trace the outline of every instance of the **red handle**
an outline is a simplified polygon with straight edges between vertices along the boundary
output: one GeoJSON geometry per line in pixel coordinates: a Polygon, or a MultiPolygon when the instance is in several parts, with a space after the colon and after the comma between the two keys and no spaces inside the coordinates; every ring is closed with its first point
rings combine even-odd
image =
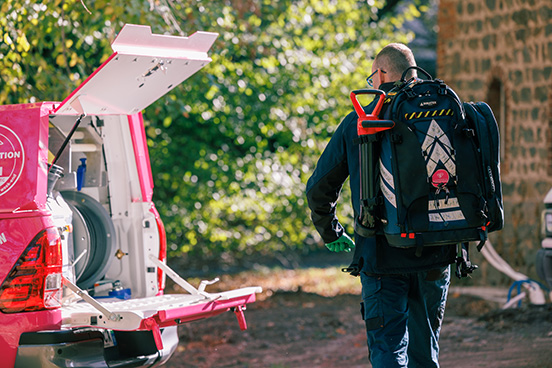
{"type": "Polygon", "coordinates": [[[159,325],[158,324],[153,317],[151,317],[143,320],[141,324],[144,328],[151,331],[153,335],[154,341],[158,350],[163,350],[163,342],[161,334],[159,325]]]}
{"type": "Polygon", "coordinates": [[[247,325],[244,314],[245,306],[237,306],[234,311],[238,320],[239,326],[242,331],[246,330],[247,329],[247,325]]]}
{"type": "Polygon", "coordinates": [[[355,90],[351,92],[350,97],[354,108],[358,116],[357,125],[357,131],[359,136],[362,135],[374,134],[378,132],[390,129],[394,126],[394,122],[389,120],[380,120],[378,116],[380,114],[386,95],[384,91],[375,89],[364,89],[360,90],[355,90]],[[378,99],[372,112],[367,115],[357,98],[357,96],[362,94],[373,94],[378,99]]]}

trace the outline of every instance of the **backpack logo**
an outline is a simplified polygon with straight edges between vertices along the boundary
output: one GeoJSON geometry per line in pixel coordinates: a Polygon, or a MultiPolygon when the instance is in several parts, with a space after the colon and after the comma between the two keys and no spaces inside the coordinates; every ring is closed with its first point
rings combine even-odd
{"type": "Polygon", "coordinates": [[[440,170],[435,171],[431,178],[431,183],[435,188],[439,188],[445,185],[449,182],[450,177],[447,171],[442,169],[438,169],[440,170]]]}
{"type": "Polygon", "coordinates": [[[421,102],[418,106],[421,108],[429,108],[433,107],[437,105],[437,101],[433,100],[431,101],[425,101],[421,102]]]}

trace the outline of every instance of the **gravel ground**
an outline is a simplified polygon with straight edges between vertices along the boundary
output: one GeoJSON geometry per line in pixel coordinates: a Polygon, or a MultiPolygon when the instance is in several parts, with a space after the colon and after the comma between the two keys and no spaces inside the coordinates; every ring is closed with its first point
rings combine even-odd
{"type": "MultiPolygon", "coordinates": [[[[206,320],[186,324],[179,327],[180,345],[165,367],[173,368],[235,367],[300,368],[370,367],[363,324],[359,311],[360,297],[356,294],[340,294],[329,297],[299,290],[293,291],[276,291],[249,306],[246,314],[249,330],[240,331],[233,313],[228,313],[206,320]]],[[[506,291],[502,289],[476,288],[451,288],[447,309],[441,334],[441,347],[440,362],[442,367],[466,368],[470,367],[503,368],[552,367],[552,305],[536,306],[525,305],[516,309],[500,310],[506,291]]]]}

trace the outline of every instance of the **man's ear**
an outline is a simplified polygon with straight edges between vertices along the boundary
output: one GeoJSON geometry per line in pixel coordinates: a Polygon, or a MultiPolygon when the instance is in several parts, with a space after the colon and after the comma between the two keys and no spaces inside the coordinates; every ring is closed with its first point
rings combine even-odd
{"type": "Polygon", "coordinates": [[[388,81],[388,73],[384,73],[380,71],[382,70],[380,68],[379,74],[380,80],[380,84],[387,83],[388,81]]]}

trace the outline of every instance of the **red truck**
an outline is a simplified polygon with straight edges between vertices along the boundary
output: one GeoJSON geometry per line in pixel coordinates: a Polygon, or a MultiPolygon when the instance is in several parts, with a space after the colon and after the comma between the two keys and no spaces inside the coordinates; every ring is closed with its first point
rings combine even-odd
{"type": "Polygon", "coordinates": [[[148,26],[125,25],[112,44],[113,54],[83,83],[62,102],[46,102],[0,106],[0,354],[3,360],[2,367],[147,367],[160,365],[167,361],[178,345],[177,325],[210,317],[229,310],[236,312],[241,329],[246,328],[243,310],[261,290],[258,286],[210,294],[205,289],[212,281],[202,281],[198,287],[193,286],[166,266],[166,237],[163,224],[152,200],[153,183],[141,111],[210,62],[207,52],[217,37],[215,33],[197,32],[188,38],[153,34],[148,26]],[[169,295],[164,293],[166,275],[170,277],[188,293],[169,295]]]}

